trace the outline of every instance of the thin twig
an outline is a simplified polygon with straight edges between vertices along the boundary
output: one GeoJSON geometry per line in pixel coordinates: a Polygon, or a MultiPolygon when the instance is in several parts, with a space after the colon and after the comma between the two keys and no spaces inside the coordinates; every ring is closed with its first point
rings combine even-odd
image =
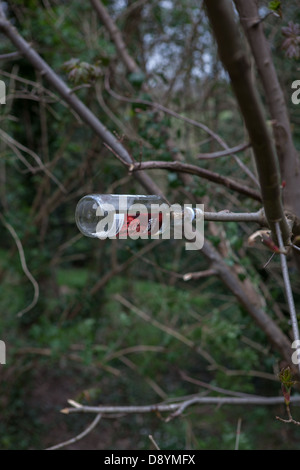
{"type": "Polygon", "coordinates": [[[292,418],[290,418],[287,420],[282,418],[278,416],[276,416],[276,419],[282,422],[286,423],[290,423],[294,424],[298,426],[300,426],[300,422],[297,421],[292,418]]]}
{"type": "Polygon", "coordinates": [[[58,444],[54,446],[48,448],[45,450],[56,450],[79,441],[92,431],[97,425],[100,420],[102,416],[99,412],[96,417],[92,422],[84,431],[73,438],[66,441],[58,444]]]}
{"type": "Polygon", "coordinates": [[[23,271],[26,276],[32,284],[34,289],[34,296],[32,302],[24,309],[18,312],[17,316],[21,316],[26,313],[34,307],[37,303],[39,296],[39,286],[37,282],[29,271],[27,267],[25,256],[22,244],[17,234],[12,226],[6,221],[0,212],[0,219],[4,225],[8,230],[11,234],[17,246],[23,271]]]}
{"type": "MultiPolygon", "coordinates": [[[[275,224],[276,231],[276,235],[278,240],[280,251],[281,251],[280,256],[283,277],[287,301],[289,309],[292,326],[294,338],[294,342],[296,340],[298,345],[300,342],[299,331],[297,317],[291,285],[290,281],[288,268],[286,259],[286,255],[283,253],[285,249],[281,232],[280,226],[277,221],[275,224]]],[[[300,372],[300,364],[298,364],[299,370],[300,372]]]]}
{"type": "MultiPolygon", "coordinates": [[[[0,134],[3,139],[8,145],[12,145],[19,149],[21,151],[23,151],[32,156],[39,166],[39,169],[44,171],[50,179],[54,182],[55,182],[62,192],[67,193],[66,189],[64,187],[58,180],[48,169],[44,164],[40,158],[36,153],[24,146],[13,138],[2,129],[0,129],[0,134]]],[[[34,171],[35,169],[31,166],[29,167],[30,171],[34,171]]]]}
{"type": "Polygon", "coordinates": [[[219,212],[204,212],[204,219],[208,221],[220,221],[227,222],[231,221],[240,222],[256,222],[262,225],[267,226],[267,222],[264,214],[264,210],[262,209],[258,211],[253,213],[237,213],[231,212],[227,210],[223,210],[219,212]]]}
{"type": "Polygon", "coordinates": [[[236,433],[235,450],[238,450],[239,448],[239,444],[240,438],[241,426],[242,420],[240,417],[238,420],[236,433]]]}
{"type": "Polygon", "coordinates": [[[287,420],[280,417],[276,416],[276,419],[282,422],[286,423],[290,423],[294,424],[298,426],[300,426],[300,422],[293,419],[290,409],[289,403],[286,402],[286,409],[288,416],[289,420],[288,418],[287,420]]]}
{"type": "MultiPolygon", "coordinates": [[[[105,80],[105,87],[108,92],[115,98],[121,101],[132,103],[142,104],[153,108],[161,111],[175,118],[183,121],[189,124],[199,128],[205,132],[213,139],[218,142],[221,147],[226,151],[230,150],[229,147],[221,137],[204,124],[182,115],[158,103],[150,101],[144,100],[135,99],[124,97],[118,94],[111,89],[109,83],[108,76],[106,73],[105,80]]],[[[240,167],[259,188],[259,184],[257,179],[245,164],[234,154],[232,154],[236,162],[240,167]]]]}
{"type": "Polygon", "coordinates": [[[164,346],[146,345],[136,345],[138,346],[129,347],[109,353],[105,358],[106,363],[107,362],[125,355],[133,353],[148,352],[165,352],[165,349],[166,350],[164,346]]]}
{"type": "MultiPolygon", "coordinates": [[[[277,405],[283,403],[283,397],[259,397],[251,395],[247,397],[229,397],[195,396],[180,403],[172,403],[168,404],[164,403],[160,403],[152,405],[132,406],[109,406],[105,405],[93,406],[87,406],[76,403],[76,407],[75,408],[73,402],[68,401],[72,408],[65,408],[60,411],[64,414],[81,413],[102,413],[103,418],[107,415],[119,413],[132,414],[140,414],[160,412],[176,412],[176,416],[183,412],[188,407],[196,404],[205,405],[270,405],[277,405]]],[[[300,403],[300,396],[295,396],[291,399],[293,403],[300,403]]]]}
{"type": "Polygon", "coordinates": [[[167,400],[167,393],[159,386],[160,385],[148,376],[140,372],[138,366],[132,361],[127,357],[123,356],[124,357],[119,357],[119,360],[128,367],[132,370],[141,375],[150,388],[163,400],[167,400]]]}
{"type": "Polygon", "coordinates": [[[259,192],[247,186],[243,183],[240,183],[229,178],[198,166],[186,163],[175,161],[176,162],[162,161],[148,161],[139,163],[131,164],[123,162],[128,166],[130,172],[138,172],[141,170],[145,170],[166,169],[170,171],[187,173],[195,175],[216,183],[222,185],[239,193],[261,202],[261,196],[259,192]]]}
{"type": "Polygon", "coordinates": [[[218,274],[216,270],[214,269],[209,269],[205,270],[197,272],[193,272],[187,273],[183,275],[183,280],[185,281],[196,280],[205,277],[213,276],[218,274]]]}
{"type": "Polygon", "coordinates": [[[211,391],[231,396],[242,397],[255,396],[246,393],[233,391],[209,384],[200,380],[194,378],[189,376],[183,371],[179,371],[180,375],[183,380],[198,386],[198,387],[202,387],[211,391]]]}
{"type": "Polygon", "coordinates": [[[156,450],[160,450],[159,446],[157,444],[152,435],[150,435],[148,436],[150,440],[154,446],[156,450]]]}
{"type": "Polygon", "coordinates": [[[196,350],[196,352],[206,359],[209,364],[215,368],[219,366],[214,359],[209,353],[204,350],[199,346],[197,346],[194,342],[174,329],[159,322],[153,318],[145,312],[138,308],[122,296],[118,294],[113,297],[127,308],[128,308],[145,321],[151,323],[155,327],[175,338],[187,346],[191,348],[196,350]]]}
{"type": "Polygon", "coordinates": [[[197,155],[196,158],[201,159],[214,159],[226,156],[232,155],[233,153],[240,152],[249,148],[252,145],[249,143],[244,143],[236,146],[235,147],[226,149],[222,151],[210,153],[202,153],[197,155]]]}
{"type": "Polygon", "coordinates": [[[21,57],[21,53],[19,52],[10,52],[12,53],[1,54],[0,56],[0,60],[14,60],[21,57]]]}

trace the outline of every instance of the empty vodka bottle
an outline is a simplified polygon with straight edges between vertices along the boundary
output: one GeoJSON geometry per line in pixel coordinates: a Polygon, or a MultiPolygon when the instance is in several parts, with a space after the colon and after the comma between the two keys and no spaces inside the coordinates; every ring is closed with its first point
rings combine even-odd
{"type": "Polygon", "coordinates": [[[109,238],[149,238],[149,236],[154,238],[165,232],[170,226],[181,225],[183,218],[192,221],[195,216],[195,210],[185,206],[184,211],[181,206],[177,204],[170,206],[160,197],[155,195],[126,195],[104,194],[92,194],[83,197],[77,204],[75,215],[76,223],[79,229],[85,236],[102,239],[109,238]]]}

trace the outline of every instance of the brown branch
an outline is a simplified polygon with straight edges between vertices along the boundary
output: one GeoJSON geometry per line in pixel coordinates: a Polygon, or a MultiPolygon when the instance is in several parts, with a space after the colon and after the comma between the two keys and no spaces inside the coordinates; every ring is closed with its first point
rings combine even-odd
{"type": "Polygon", "coordinates": [[[290,232],[283,209],[281,197],[281,184],[277,162],[277,157],[267,125],[263,109],[257,90],[254,85],[250,62],[243,48],[238,27],[236,23],[232,4],[227,0],[204,0],[209,19],[218,45],[219,54],[224,66],[228,72],[231,80],[231,84],[241,110],[253,149],[258,173],[265,212],[269,225],[276,241],[275,222],[279,222],[285,245],[289,243],[290,237],[290,232]]]}
{"type": "Polygon", "coordinates": [[[291,362],[291,353],[292,355],[291,342],[289,339],[266,312],[256,304],[254,299],[248,295],[242,283],[235,272],[230,269],[220,254],[214,249],[212,245],[205,240],[202,251],[211,263],[211,268],[217,270],[218,276],[232,293],[233,293],[240,303],[246,310],[259,326],[269,339],[272,344],[279,350],[292,369],[295,374],[298,374],[298,369],[291,362]]]}
{"type": "Polygon", "coordinates": [[[142,170],[159,169],[166,169],[172,171],[178,172],[182,172],[195,175],[204,178],[208,180],[222,185],[239,193],[247,196],[257,201],[261,202],[261,197],[259,193],[243,184],[237,182],[231,179],[206,169],[190,164],[180,162],[154,161],[148,161],[146,162],[137,163],[129,165],[128,164],[130,172],[134,172],[142,170]]]}
{"type": "MultiPolygon", "coordinates": [[[[119,274],[125,270],[133,263],[138,260],[141,256],[154,248],[163,241],[161,240],[155,240],[150,243],[146,245],[137,253],[136,253],[123,263],[115,266],[109,271],[102,276],[89,290],[88,294],[91,296],[95,295],[99,290],[103,289],[106,284],[115,276],[119,274]]],[[[82,303],[77,302],[75,306],[72,304],[67,306],[63,314],[63,318],[70,314],[72,316],[77,315],[80,311],[82,307],[82,303]]]]}
{"type": "Polygon", "coordinates": [[[71,444],[73,444],[84,438],[87,435],[96,427],[100,420],[102,416],[101,414],[98,414],[94,420],[92,422],[83,432],[79,434],[75,437],[64,442],[58,444],[54,446],[48,448],[45,450],[57,450],[63,447],[65,447],[71,444]]]}
{"type": "Polygon", "coordinates": [[[16,244],[19,254],[21,265],[24,273],[33,286],[34,292],[33,299],[31,303],[25,308],[18,312],[17,316],[21,317],[21,316],[29,311],[34,308],[38,301],[39,297],[39,286],[37,282],[32,275],[28,269],[24,252],[22,244],[16,232],[12,226],[7,222],[0,212],[0,219],[3,224],[11,234],[16,244]]]}
{"type": "Polygon", "coordinates": [[[132,370],[133,370],[141,376],[149,386],[160,398],[164,400],[167,398],[167,394],[164,391],[154,380],[149,377],[144,375],[139,369],[137,365],[132,362],[128,357],[121,356],[119,359],[120,361],[132,370]]]}
{"type": "MultiPolygon", "coordinates": [[[[281,404],[284,402],[282,397],[262,397],[248,395],[247,397],[209,397],[211,396],[201,397],[197,396],[179,403],[172,403],[168,404],[162,403],[152,405],[136,406],[85,406],[78,403],[75,404],[73,400],[67,400],[74,407],[70,408],[66,408],[60,411],[65,414],[78,413],[101,413],[104,418],[106,415],[117,414],[115,413],[129,414],[167,412],[176,412],[177,416],[185,410],[186,408],[196,404],[203,405],[222,405],[226,404],[233,405],[260,405],[269,406],[281,404]]],[[[300,397],[296,396],[293,399],[293,403],[300,403],[300,397]]]]}
{"type": "Polygon", "coordinates": [[[211,391],[231,396],[241,397],[245,397],[252,396],[248,394],[241,392],[237,392],[219,387],[193,378],[187,375],[184,371],[180,371],[180,375],[183,380],[198,386],[198,387],[202,387],[211,391]]]}
{"type": "Polygon", "coordinates": [[[286,403],[286,408],[288,416],[288,419],[284,419],[278,416],[276,416],[276,419],[282,422],[289,424],[289,423],[294,424],[298,426],[300,426],[300,422],[295,420],[292,416],[290,409],[289,403],[286,403]]]}
{"type": "Polygon", "coordinates": [[[117,293],[114,298],[124,306],[132,311],[141,318],[145,321],[152,324],[156,328],[157,328],[171,336],[175,338],[190,348],[195,350],[213,367],[217,368],[218,366],[216,362],[211,355],[198,346],[191,340],[172,328],[168,326],[161,323],[149,315],[145,312],[138,308],[122,296],[117,293]]]}
{"type": "MultiPolygon", "coordinates": [[[[163,112],[173,117],[193,126],[201,129],[209,135],[223,148],[227,151],[229,147],[223,139],[219,135],[212,131],[209,127],[202,123],[195,120],[182,115],[158,103],[151,101],[129,98],[122,96],[118,94],[110,88],[108,77],[108,74],[106,74],[105,79],[105,87],[108,93],[116,99],[126,102],[130,103],[134,103],[146,105],[163,112]]],[[[236,162],[240,167],[257,186],[258,183],[255,177],[251,171],[247,167],[234,153],[233,156],[236,162]]]]}
{"type": "Polygon", "coordinates": [[[135,346],[124,348],[120,350],[112,352],[105,356],[105,361],[110,361],[112,360],[128,354],[134,353],[147,352],[165,352],[166,348],[162,346],[142,345],[139,345],[135,346]]]}
{"type": "Polygon", "coordinates": [[[48,169],[37,154],[17,141],[4,131],[0,128],[0,135],[7,145],[12,148],[18,157],[32,173],[36,173],[38,171],[44,171],[47,176],[59,187],[62,192],[66,193],[66,189],[64,187],[57,179],[48,169]],[[32,167],[22,155],[21,150],[29,155],[36,161],[39,166],[36,168],[32,167]]]}
{"type": "Polygon", "coordinates": [[[139,67],[133,59],[128,52],[121,33],[119,29],[100,0],[91,0],[91,3],[105,27],[106,27],[115,45],[119,55],[121,59],[125,65],[129,73],[134,73],[140,71],[139,67]]]}
{"type": "Polygon", "coordinates": [[[264,32],[264,25],[260,22],[253,22],[253,18],[258,18],[258,4],[256,0],[234,0],[246,36],[248,40],[263,87],[266,100],[272,120],[275,141],[281,172],[281,177],[286,183],[283,197],[286,208],[290,210],[300,218],[300,163],[298,153],[294,145],[289,116],[284,96],[274,64],[269,42],[266,38],[264,32]]]}
{"type": "Polygon", "coordinates": [[[244,143],[228,149],[222,151],[211,153],[202,153],[197,155],[196,158],[201,159],[213,159],[231,155],[235,153],[240,152],[249,148],[252,145],[249,143],[244,143]]]}

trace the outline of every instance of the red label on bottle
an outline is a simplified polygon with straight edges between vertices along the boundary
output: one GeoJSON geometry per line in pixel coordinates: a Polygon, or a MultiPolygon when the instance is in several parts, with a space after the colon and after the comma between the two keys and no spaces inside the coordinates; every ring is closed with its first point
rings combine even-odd
{"type": "Polygon", "coordinates": [[[157,233],[161,229],[162,223],[162,213],[152,214],[147,214],[133,215],[126,215],[123,225],[118,234],[118,236],[128,236],[137,234],[144,235],[144,234],[153,235],[157,233]]]}

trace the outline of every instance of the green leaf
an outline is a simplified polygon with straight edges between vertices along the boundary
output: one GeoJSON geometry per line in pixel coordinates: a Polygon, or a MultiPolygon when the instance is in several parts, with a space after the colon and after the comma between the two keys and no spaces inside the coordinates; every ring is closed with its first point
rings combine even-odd
{"type": "Polygon", "coordinates": [[[273,0],[275,1],[270,1],[268,5],[268,7],[270,10],[277,11],[281,8],[281,1],[277,0],[273,0]]]}

